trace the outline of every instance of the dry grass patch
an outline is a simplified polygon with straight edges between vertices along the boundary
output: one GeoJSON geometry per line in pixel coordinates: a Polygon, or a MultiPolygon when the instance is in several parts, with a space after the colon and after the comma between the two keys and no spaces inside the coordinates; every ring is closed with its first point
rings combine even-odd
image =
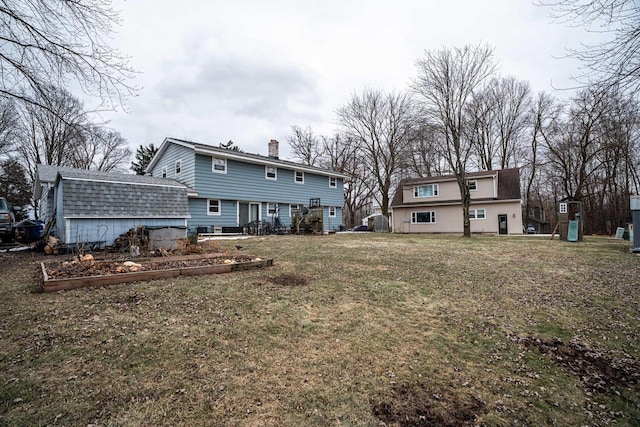
{"type": "MultiPolygon", "coordinates": [[[[34,254],[0,254],[0,425],[381,425],[615,425],[640,424],[640,391],[637,381],[620,380],[637,378],[640,355],[639,257],[628,254],[628,244],[593,238],[579,244],[528,238],[386,235],[365,233],[330,236],[276,236],[243,240],[243,253],[275,260],[273,268],[221,276],[188,277],[49,294],[32,294],[34,270],[41,258],[34,254]],[[605,381],[599,388],[582,378],[587,371],[594,378],[618,378],[615,384],[605,381]]],[[[235,241],[218,242],[222,251],[236,254],[235,241]]]]}

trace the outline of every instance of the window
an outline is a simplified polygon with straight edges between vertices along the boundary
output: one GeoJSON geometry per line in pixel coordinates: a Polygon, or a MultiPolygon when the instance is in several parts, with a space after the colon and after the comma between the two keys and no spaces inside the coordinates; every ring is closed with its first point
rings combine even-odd
{"type": "Polygon", "coordinates": [[[486,217],[486,210],[484,209],[470,209],[469,211],[469,215],[470,219],[485,219],[486,217]]]}
{"type": "Polygon", "coordinates": [[[278,204],[276,203],[268,203],[267,206],[267,212],[268,216],[277,216],[278,214],[278,204]]]}
{"type": "Polygon", "coordinates": [[[468,180],[467,183],[468,187],[470,191],[477,191],[477,181],[475,180],[468,180]]]}
{"type": "Polygon", "coordinates": [[[181,172],[181,160],[176,160],[175,165],[175,175],[179,175],[181,172]]]}
{"type": "Polygon", "coordinates": [[[277,167],[265,166],[265,178],[268,179],[273,180],[277,180],[277,167]]]}
{"type": "Polygon", "coordinates": [[[412,216],[411,221],[413,223],[435,223],[436,221],[436,213],[433,211],[427,211],[425,212],[412,212],[412,216]]]}
{"type": "Polygon", "coordinates": [[[568,212],[567,207],[567,203],[560,203],[559,206],[559,213],[562,214],[566,214],[568,212]]]}
{"type": "Polygon", "coordinates": [[[208,199],[208,209],[207,214],[210,215],[221,215],[221,207],[220,200],[210,199],[208,199]]]}
{"type": "Polygon", "coordinates": [[[221,173],[226,174],[227,168],[227,166],[226,159],[220,158],[212,157],[212,171],[216,173],[221,173]]]}
{"type": "Polygon", "coordinates": [[[335,177],[329,177],[329,187],[332,188],[337,188],[337,178],[335,177]]]}
{"type": "Polygon", "coordinates": [[[329,208],[329,217],[336,217],[336,208],[332,206],[330,207],[329,208]]]}
{"type": "Polygon", "coordinates": [[[414,196],[415,198],[422,197],[433,197],[438,196],[438,184],[430,184],[428,185],[415,186],[414,189],[414,196]]]}
{"type": "Polygon", "coordinates": [[[300,171],[295,171],[294,181],[297,183],[304,183],[304,172],[300,171]]]}
{"type": "Polygon", "coordinates": [[[162,169],[162,178],[166,178],[167,176],[167,166],[163,166],[162,169]]]}

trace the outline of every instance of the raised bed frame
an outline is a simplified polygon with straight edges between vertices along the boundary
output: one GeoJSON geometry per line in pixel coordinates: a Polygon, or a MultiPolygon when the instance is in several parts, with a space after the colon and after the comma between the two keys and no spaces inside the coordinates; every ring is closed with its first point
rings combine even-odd
{"type": "MultiPolygon", "coordinates": [[[[144,281],[183,276],[193,276],[211,274],[217,274],[248,270],[272,266],[274,259],[262,259],[258,261],[236,262],[229,264],[216,264],[204,266],[184,267],[159,270],[121,273],[58,279],[52,279],[47,275],[45,264],[41,263],[43,278],[43,292],[54,292],[62,290],[68,290],[86,287],[102,286],[139,281],[144,281]]],[[[144,264],[172,261],[184,261],[227,257],[216,254],[205,254],[203,255],[191,255],[135,260],[138,262],[144,264]]]]}

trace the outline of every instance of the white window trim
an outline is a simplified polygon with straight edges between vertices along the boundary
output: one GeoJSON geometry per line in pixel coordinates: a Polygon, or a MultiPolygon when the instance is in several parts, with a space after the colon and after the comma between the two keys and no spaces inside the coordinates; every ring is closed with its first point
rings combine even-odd
{"type": "Polygon", "coordinates": [[[337,178],[335,177],[329,177],[329,187],[332,188],[337,188],[337,178]]]}
{"type": "Polygon", "coordinates": [[[413,197],[416,198],[421,198],[419,199],[425,198],[438,197],[439,195],[439,186],[436,182],[436,184],[427,184],[417,185],[413,187],[413,197]],[[432,192],[434,194],[430,196],[421,196],[417,195],[418,191],[418,188],[424,186],[431,186],[433,190],[432,192]]]}
{"type": "Polygon", "coordinates": [[[304,175],[305,175],[303,171],[296,171],[298,170],[294,171],[294,182],[297,184],[304,184],[304,175]],[[298,181],[297,177],[298,173],[302,174],[302,180],[300,181],[298,181]]]}
{"type": "Polygon", "coordinates": [[[162,169],[161,174],[162,178],[166,178],[167,176],[167,167],[166,165],[162,167],[162,169]]]}
{"type": "Polygon", "coordinates": [[[413,211],[415,212],[411,212],[411,223],[414,224],[435,224],[436,222],[437,216],[435,211],[413,211]],[[428,213],[432,214],[430,216],[433,221],[427,222],[418,222],[417,219],[417,214],[420,213],[428,213]]]}
{"type": "Polygon", "coordinates": [[[478,208],[480,209],[470,209],[469,212],[470,220],[486,220],[486,209],[482,208],[478,208]],[[481,211],[482,211],[484,215],[482,218],[479,218],[478,216],[478,212],[481,211]],[[473,215],[472,217],[472,213],[473,211],[473,215]]]}
{"type": "Polygon", "coordinates": [[[299,209],[301,208],[301,204],[289,204],[289,217],[292,218],[292,213],[293,207],[292,207],[293,205],[298,206],[298,210],[299,209]]]}
{"type": "Polygon", "coordinates": [[[175,165],[174,172],[176,176],[180,175],[181,173],[182,168],[181,163],[181,159],[179,159],[175,161],[175,165]]]}
{"type": "Polygon", "coordinates": [[[559,206],[559,212],[560,214],[564,214],[568,213],[568,207],[567,203],[560,203],[559,206]]]}
{"type": "Polygon", "coordinates": [[[265,165],[265,179],[269,180],[273,180],[277,181],[278,169],[276,168],[278,167],[265,165]],[[275,176],[273,177],[269,177],[268,175],[268,171],[269,169],[273,169],[275,174],[275,176]]]}
{"type": "Polygon", "coordinates": [[[329,209],[329,217],[336,217],[337,209],[336,207],[332,206],[330,206],[329,209]],[[333,214],[332,212],[333,210],[333,214]]]}
{"type": "Polygon", "coordinates": [[[468,187],[470,192],[479,190],[478,189],[478,181],[476,180],[468,180],[467,183],[468,187]],[[470,185],[472,182],[475,183],[475,187],[473,190],[470,185]]]}
{"type": "Polygon", "coordinates": [[[207,206],[206,204],[207,214],[209,216],[220,216],[221,214],[221,200],[217,199],[207,199],[207,206]],[[211,212],[210,209],[210,202],[213,201],[217,201],[218,203],[218,212],[211,212]]]}
{"type": "Polygon", "coordinates": [[[276,215],[278,215],[278,207],[279,207],[278,203],[274,203],[268,202],[267,205],[267,216],[270,217],[276,215]],[[273,214],[271,211],[271,206],[273,206],[273,214]]]}
{"type": "Polygon", "coordinates": [[[227,172],[227,159],[213,156],[212,159],[211,169],[213,173],[226,174],[227,172]],[[220,160],[223,162],[224,166],[224,170],[216,170],[215,167],[215,160],[220,160]]]}

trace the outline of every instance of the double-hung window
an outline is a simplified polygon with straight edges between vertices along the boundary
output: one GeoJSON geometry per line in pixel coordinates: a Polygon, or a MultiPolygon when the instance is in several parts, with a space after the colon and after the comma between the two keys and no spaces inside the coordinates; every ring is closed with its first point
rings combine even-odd
{"type": "Polygon", "coordinates": [[[477,184],[477,180],[468,180],[467,183],[467,185],[469,189],[469,191],[477,191],[478,187],[477,184]]]}
{"type": "Polygon", "coordinates": [[[175,176],[180,175],[181,171],[181,160],[176,160],[175,165],[175,176]]]}
{"type": "Polygon", "coordinates": [[[329,217],[336,217],[336,207],[332,206],[330,207],[329,208],[329,217]]]}
{"type": "Polygon", "coordinates": [[[207,203],[208,203],[207,209],[207,214],[210,215],[221,215],[221,205],[220,200],[214,199],[208,199],[207,203]]]}
{"type": "Polygon", "coordinates": [[[212,157],[212,172],[226,174],[227,170],[227,164],[226,159],[222,158],[212,157]]]}
{"type": "Polygon", "coordinates": [[[433,197],[438,196],[438,184],[430,184],[424,185],[414,186],[414,198],[427,197],[433,197]]]}
{"type": "Polygon", "coordinates": [[[337,178],[335,177],[329,177],[329,187],[332,188],[337,188],[337,178]]]}
{"type": "Polygon", "coordinates": [[[268,216],[277,216],[278,214],[278,204],[276,203],[268,203],[267,206],[267,212],[268,216]]]}
{"type": "Polygon", "coordinates": [[[297,183],[304,184],[304,172],[300,171],[295,171],[294,174],[294,182],[297,183]]]}
{"type": "Polygon", "coordinates": [[[411,222],[415,224],[416,223],[435,223],[436,221],[436,215],[435,211],[423,211],[421,212],[412,212],[411,222]]]}
{"type": "Polygon", "coordinates": [[[277,168],[272,166],[265,166],[265,178],[271,180],[277,180],[277,168]]]}
{"type": "Polygon", "coordinates": [[[162,169],[162,178],[166,178],[167,176],[167,166],[163,166],[162,169]]]}

